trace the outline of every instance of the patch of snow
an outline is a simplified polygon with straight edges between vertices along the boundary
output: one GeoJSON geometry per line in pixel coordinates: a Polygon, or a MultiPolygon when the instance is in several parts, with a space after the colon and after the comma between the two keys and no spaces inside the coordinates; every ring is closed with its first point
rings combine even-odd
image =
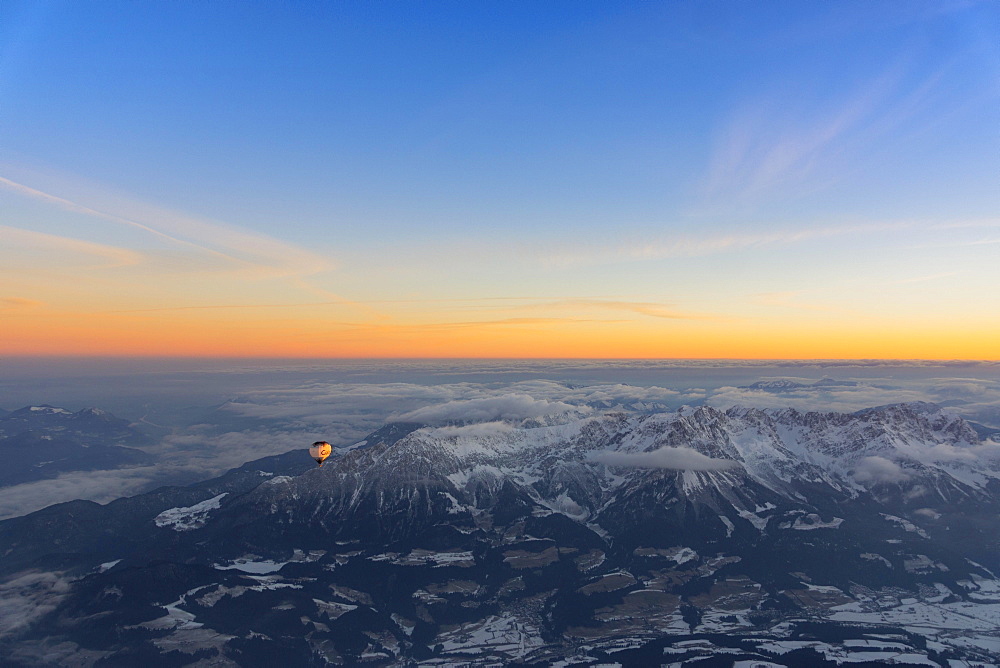
{"type": "Polygon", "coordinates": [[[461,552],[433,552],[425,557],[429,559],[435,563],[435,567],[439,567],[451,565],[455,566],[466,567],[474,565],[474,559],[472,551],[463,551],[461,552]]]}
{"type": "Polygon", "coordinates": [[[170,528],[176,531],[188,531],[200,528],[205,524],[211,512],[220,508],[222,499],[229,494],[225,492],[189,507],[177,507],[166,510],[157,515],[154,519],[156,526],[163,528],[170,528]]]}
{"type": "Polygon", "coordinates": [[[970,574],[972,582],[965,580],[958,583],[964,587],[967,591],[969,598],[975,601],[987,603],[1000,602],[1000,583],[996,580],[984,578],[976,574],[970,574]]]}
{"type": "Polygon", "coordinates": [[[555,511],[560,512],[577,521],[584,521],[589,515],[589,511],[580,505],[567,494],[563,491],[554,501],[551,506],[555,511]]]}
{"type": "Polygon", "coordinates": [[[424,566],[429,564],[435,567],[453,566],[464,567],[470,567],[475,564],[472,551],[435,551],[417,548],[405,555],[393,552],[376,554],[366,557],[369,561],[380,562],[386,561],[395,565],[406,566],[424,566]]]}
{"type": "Polygon", "coordinates": [[[875,553],[861,553],[860,556],[862,558],[871,561],[881,561],[886,567],[891,569],[893,568],[892,563],[888,561],[885,557],[875,553]]]}
{"type": "Polygon", "coordinates": [[[151,621],[142,623],[141,626],[151,629],[166,629],[187,630],[200,628],[205,625],[195,621],[195,615],[179,607],[186,603],[186,597],[213,585],[205,585],[188,591],[173,602],[163,606],[167,612],[165,616],[151,621]]]}
{"type": "Polygon", "coordinates": [[[938,593],[937,595],[930,596],[926,595],[922,596],[924,600],[930,603],[938,603],[942,602],[949,597],[954,595],[951,589],[942,583],[934,581],[933,586],[938,593]]]}
{"type": "Polygon", "coordinates": [[[932,572],[935,568],[940,571],[945,572],[949,570],[945,565],[934,561],[925,555],[919,554],[904,559],[904,569],[909,573],[919,574],[932,572]]]}
{"type": "Polygon", "coordinates": [[[681,546],[666,548],[668,549],[639,547],[633,550],[633,555],[645,557],[665,557],[674,561],[679,565],[699,558],[699,555],[692,548],[681,546]]]}
{"type": "MultiPolygon", "coordinates": [[[[302,589],[302,585],[280,582],[264,577],[252,576],[259,584],[250,586],[242,585],[231,587],[220,585],[214,590],[200,596],[196,601],[204,607],[212,607],[219,601],[227,596],[233,598],[241,596],[247,592],[255,592],[272,591],[280,589],[302,589]]],[[[213,585],[209,585],[198,589],[203,589],[213,585]]]]}
{"type": "Polygon", "coordinates": [[[326,554],[326,550],[311,550],[307,553],[297,548],[293,550],[293,555],[291,561],[297,563],[301,562],[310,563],[317,561],[326,554]]]}
{"type": "Polygon", "coordinates": [[[888,625],[903,625],[916,634],[925,635],[930,633],[941,638],[942,634],[955,632],[966,633],[982,632],[995,633],[1000,626],[1000,604],[973,603],[969,602],[943,603],[929,603],[918,601],[875,610],[859,610],[856,602],[831,608],[831,621],[888,625]]]}
{"type": "Polygon", "coordinates": [[[841,518],[835,517],[829,522],[824,522],[820,516],[816,514],[809,514],[796,517],[794,523],[782,523],[779,528],[789,528],[795,530],[803,530],[826,529],[826,528],[837,529],[845,521],[841,518]]]}
{"type": "Polygon", "coordinates": [[[255,561],[250,558],[244,557],[235,560],[232,564],[228,565],[215,564],[213,567],[219,570],[238,570],[246,573],[257,574],[266,574],[276,572],[289,562],[277,562],[270,560],[263,560],[255,561]]]}
{"type": "Polygon", "coordinates": [[[408,637],[411,636],[415,627],[415,622],[402,617],[396,613],[392,613],[390,617],[408,637]]]}
{"type": "Polygon", "coordinates": [[[894,651],[898,652],[909,651],[910,647],[901,643],[874,639],[846,639],[841,643],[846,647],[854,647],[882,651],[894,651]]]}
{"type": "Polygon", "coordinates": [[[168,613],[166,617],[159,620],[155,620],[149,624],[160,622],[165,622],[171,626],[180,630],[200,628],[203,624],[195,621],[196,616],[178,607],[184,603],[183,597],[172,603],[164,606],[168,613]]]}
{"type": "Polygon", "coordinates": [[[760,517],[754,513],[744,510],[739,510],[738,513],[740,517],[750,522],[758,531],[763,532],[770,518],[771,517],[760,517]]]}
{"type": "Polygon", "coordinates": [[[326,601],[320,599],[312,598],[320,612],[326,612],[331,619],[335,619],[348,612],[357,609],[358,605],[353,605],[336,602],[326,601]]]}
{"type": "Polygon", "coordinates": [[[272,485],[288,483],[293,481],[293,478],[289,476],[276,476],[265,482],[264,481],[263,485],[272,485]]]}
{"type": "Polygon", "coordinates": [[[447,514],[459,514],[467,511],[466,506],[462,505],[454,496],[446,492],[438,492],[449,500],[450,504],[447,510],[447,514]]]}
{"type": "Polygon", "coordinates": [[[574,562],[578,570],[582,572],[587,572],[595,569],[604,563],[606,559],[605,553],[600,550],[592,549],[586,553],[575,558],[574,562]]]}
{"type": "Polygon", "coordinates": [[[833,586],[820,585],[816,585],[808,583],[804,583],[806,587],[809,591],[814,591],[822,593],[837,594],[843,595],[843,591],[837,587],[833,586]]]}
{"type": "Polygon", "coordinates": [[[775,640],[773,641],[760,643],[757,647],[761,650],[771,653],[782,655],[796,650],[808,648],[817,649],[827,644],[816,640],[775,640]]]}
{"type": "Polygon", "coordinates": [[[537,628],[525,621],[510,617],[489,616],[484,621],[465,624],[456,629],[440,635],[437,640],[443,645],[443,651],[477,656],[487,652],[494,652],[512,658],[520,658],[544,644],[537,628]]]}
{"type": "Polygon", "coordinates": [[[915,533],[925,539],[930,539],[929,535],[925,531],[908,520],[896,516],[883,513],[879,513],[883,518],[889,521],[897,524],[907,532],[915,533]]]}
{"type": "Polygon", "coordinates": [[[966,558],[965,561],[971,565],[976,567],[986,572],[992,577],[996,578],[995,574],[987,568],[981,564],[970,559],[966,558]]]}

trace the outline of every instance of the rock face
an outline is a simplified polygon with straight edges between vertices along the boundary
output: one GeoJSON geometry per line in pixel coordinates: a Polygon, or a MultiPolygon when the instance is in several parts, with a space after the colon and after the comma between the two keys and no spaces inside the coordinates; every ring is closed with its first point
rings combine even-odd
{"type": "Polygon", "coordinates": [[[948,659],[995,662],[1000,624],[1000,450],[961,419],[929,405],[896,405],[849,414],[773,410],[697,408],[650,415],[609,414],[556,425],[528,427],[497,423],[444,427],[390,425],[316,469],[301,452],[249,464],[214,481],[108,504],[65,504],[0,524],[4,598],[38,603],[5,628],[0,651],[25,665],[149,662],[170,665],[482,664],[617,663],[635,664],[759,661],[779,665],[830,665],[848,660],[946,666],[948,659]]]}

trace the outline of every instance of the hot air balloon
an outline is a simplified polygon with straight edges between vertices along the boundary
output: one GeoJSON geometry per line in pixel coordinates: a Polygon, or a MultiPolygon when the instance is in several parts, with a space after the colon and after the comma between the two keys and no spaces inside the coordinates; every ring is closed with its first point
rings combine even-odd
{"type": "Polygon", "coordinates": [[[309,449],[310,456],[316,461],[319,466],[322,466],[324,461],[329,457],[332,451],[331,445],[327,442],[323,441],[314,442],[309,449]]]}

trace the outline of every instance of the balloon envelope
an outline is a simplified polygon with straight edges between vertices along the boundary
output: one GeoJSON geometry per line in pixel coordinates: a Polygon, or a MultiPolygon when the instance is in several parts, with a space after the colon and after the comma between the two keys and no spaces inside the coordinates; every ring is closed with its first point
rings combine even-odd
{"type": "Polygon", "coordinates": [[[321,466],[327,457],[328,458],[332,451],[332,446],[328,443],[324,441],[320,441],[314,443],[309,449],[310,456],[321,466]]]}

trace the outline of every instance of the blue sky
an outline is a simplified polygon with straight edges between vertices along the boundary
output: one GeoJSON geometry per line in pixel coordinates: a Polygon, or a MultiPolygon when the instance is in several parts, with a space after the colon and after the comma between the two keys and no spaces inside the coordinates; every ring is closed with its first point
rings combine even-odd
{"type": "MultiPolygon", "coordinates": [[[[550,329],[515,335],[497,349],[485,323],[476,341],[453,342],[463,354],[528,354],[570,337],[581,354],[630,351],[656,356],[707,354],[691,342],[711,338],[719,355],[755,356],[725,337],[746,330],[746,340],[789,329],[811,337],[830,322],[852,322],[858,356],[886,356],[887,342],[902,334],[880,318],[889,310],[910,329],[923,327],[918,306],[955,318],[974,308],[973,327],[998,333],[996,281],[1000,231],[1000,10],[994,2],[544,2],[326,3],[6,2],[0,13],[0,220],[19,256],[73,269],[64,275],[0,274],[0,296],[16,307],[21,331],[4,344],[9,352],[75,352],[69,339],[29,346],[54,319],[79,318],[73,337],[100,337],[123,324],[100,314],[140,308],[277,307],[292,328],[319,326],[333,339],[385,337],[383,347],[300,348],[313,354],[437,354],[449,347],[434,327],[502,321],[550,329]],[[220,266],[219,253],[260,269],[250,277],[220,266]],[[338,303],[341,310],[294,312],[317,299],[338,303]],[[70,254],[113,258],[117,268],[72,259],[70,254]],[[519,298],[500,309],[486,299],[519,298]],[[63,299],[68,289],[80,294],[73,307],[63,299]],[[875,330],[883,343],[864,347],[875,330]]],[[[159,322],[159,330],[188,331],[191,351],[233,316],[207,309],[199,317],[159,322]]],[[[941,338],[926,328],[928,356],[998,357],[1000,350],[941,338]]],[[[239,349],[282,354],[277,313],[268,313],[273,336],[239,349]]],[[[818,347],[816,356],[837,356],[839,347],[818,347]]]]}

